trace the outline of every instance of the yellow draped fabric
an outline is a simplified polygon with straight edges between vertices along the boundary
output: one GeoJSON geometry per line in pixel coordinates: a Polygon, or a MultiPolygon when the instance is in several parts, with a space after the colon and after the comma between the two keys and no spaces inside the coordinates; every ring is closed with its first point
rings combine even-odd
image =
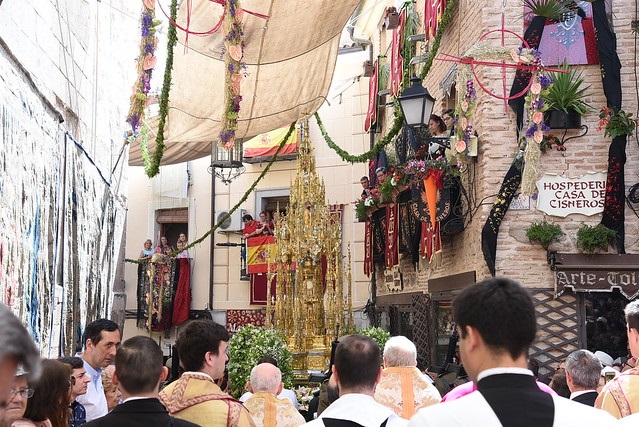
{"type": "Polygon", "coordinates": [[[199,425],[209,427],[254,427],[255,425],[248,411],[241,403],[222,391],[209,376],[196,373],[185,373],[180,379],[170,384],[160,392],[160,399],[171,415],[177,418],[186,420],[199,425]]]}
{"type": "Polygon", "coordinates": [[[296,427],[306,423],[305,419],[295,408],[288,399],[278,399],[274,394],[267,392],[256,392],[245,402],[245,406],[249,411],[255,423],[256,427],[296,427]]]}
{"type": "Polygon", "coordinates": [[[410,419],[419,409],[441,402],[441,397],[438,391],[416,367],[388,367],[383,370],[382,376],[380,382],[376,388],[374,397],[376,401],[390,408],[399,416],[406,419],[410,419]]]}

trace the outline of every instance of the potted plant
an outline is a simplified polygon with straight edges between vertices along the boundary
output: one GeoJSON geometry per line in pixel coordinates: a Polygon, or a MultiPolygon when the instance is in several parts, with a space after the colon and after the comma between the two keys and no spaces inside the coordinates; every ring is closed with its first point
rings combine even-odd
{"type": "Polygon", "coordinates": [[[583,224],[577,232],[577,246],[584,254],[593,254],[603,250],[607,250],[611,240],[615,238],[617,235],[616,231],[612,230],[601,224],[593,227],[585,224],[583,224]]]}
{"type": "Polygon", "coordinates": [[[584,78],[581,72],[577,73],[574,68],[569,70],[566,60],[560,68],[570,72],[565,73],[555,72],[550,74],[553,80],[553,84],[549,88],[545,99],[548,109],[544,115],[544,121],[550,128],[559,129],[579,129],[581,126],[581,117],[585,116],[591,109],[585,98],[590,95],[588,91],[590,86],[584,86],[584,78]]]}
{"type": "Polygon", "coordinates": [[[597,129],[600,132],[605,126],[605,131],[604,135],[613,139],[618,136],[628,135],[628,136],[632,135],[638,124],[638,118],[632,118],[632,113],[627,113],[623,110],[618,110],[614,107],[610,108],[605,107],[601,109],[599,116],[600,120],[597,129]]]}
{"type": "Polygon", "coordinates": [[[540,222],[533,222],[526,230],[526,235],[531,243],[539,243],[547,251],[551,243],[558,241],[560,237],[565,234],[557,224],[551,224],[544,220],[540,222]]]}

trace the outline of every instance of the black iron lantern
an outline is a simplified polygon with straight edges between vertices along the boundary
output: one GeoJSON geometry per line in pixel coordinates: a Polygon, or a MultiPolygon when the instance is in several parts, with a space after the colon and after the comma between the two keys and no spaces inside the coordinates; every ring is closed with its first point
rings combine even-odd
{"type": "Polygon", "coordinates": [[[434,107],[435,99],[431,96],[426,88],[422,86],[421,81],[418,77],[411,78],[411,86],[405,89],[402,94],[398,97],[398,101],[403,114],[405,123],[408,127],[417,128],[427,127],[431,115],[434,107]]]}

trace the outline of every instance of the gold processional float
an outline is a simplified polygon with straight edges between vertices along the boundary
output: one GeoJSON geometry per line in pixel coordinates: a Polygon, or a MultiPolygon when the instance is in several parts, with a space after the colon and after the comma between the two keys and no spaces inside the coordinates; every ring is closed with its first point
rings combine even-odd
{"type": "Polygon", "coordinates": [[[321,373],[327,369],[330,356],[331,344],[338,329],[352,331],[353,325],[351,278],[351,257],[349,244],[347,257],[342,256],[342,234],[340,213],[332,211],[326,202],[324,180],[316,173],[314,153],[308,134],[308,121],[301,125],[302,136],[299,151],[297,174],[290,186],[290,199],[286,214],[280,216],[275,226],[275,253],[270,256],[267,291],[266,328],[274,327],[286,336],[288,347],[292,354],[293,373],[297,381],[307,381],[310,374],[321,373]],[[272,298],[270,285],[276,277],[276,298],[272,298]],[[345,270],[342,258],[347,258],[348,263],[345,270]]]}

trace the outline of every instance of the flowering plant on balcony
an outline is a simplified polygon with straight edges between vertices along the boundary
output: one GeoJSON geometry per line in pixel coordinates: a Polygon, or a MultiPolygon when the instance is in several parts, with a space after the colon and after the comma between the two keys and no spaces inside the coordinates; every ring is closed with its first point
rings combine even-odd
{"type": "Polygon", "coordinates": [[[373,188],[369,190],[369,196],[363,197],[354,201],[356,217],[357,217],[359,221],[366,221],[372,212],[377,209],[380,202],[381,196],[380,192],[378,188],[373,188]]]}
{"type": "Polygon", "coordinates": [[[406,186],[410,184],[410,176],[405,173],[404,168],[400,166],[396,166],[383,182],[379,185],[379,191],[381,196],[384,200],[388,200],[392,199],[393,195],[400,192],[404,190],[406,186]]]}
{"type": "Polygon", "coordinates": [[[605,127],[604,135],[613,139],[618,136],[626,135],[630,136],[638,125],[639,119],[637,118],[632,118],[632,113],[627,113],[623,110],[618,110],[614,107],[612,108],[605,107],[601,109],[599,116],[600,120],[597,129],[599,132],[605,127]]]}

